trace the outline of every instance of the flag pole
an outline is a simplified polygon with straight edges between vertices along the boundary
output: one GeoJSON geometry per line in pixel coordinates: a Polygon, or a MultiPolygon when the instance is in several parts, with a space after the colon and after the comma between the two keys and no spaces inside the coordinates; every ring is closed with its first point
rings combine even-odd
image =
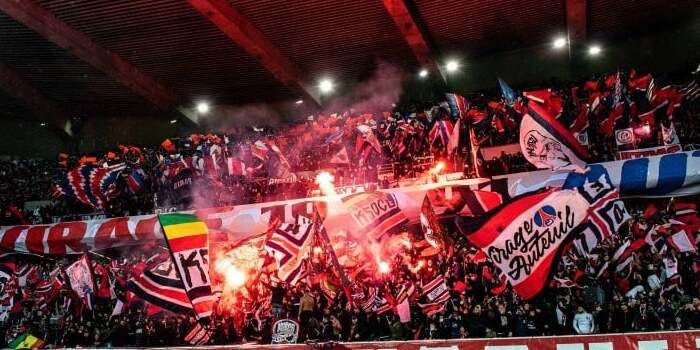
{"type": "Polygon", "coordinates": [[[352,298],[350,289],[351,283],[344,269],[340,264],[336,255],[324,226],[322,224],[321,216],[319,213],[317,208],[314,209],[314,228],[315,232],[319,237],[324,249],[329,256],[331,264],[335,269],[340,279],[349,304],[352,304],[352,298]]]}

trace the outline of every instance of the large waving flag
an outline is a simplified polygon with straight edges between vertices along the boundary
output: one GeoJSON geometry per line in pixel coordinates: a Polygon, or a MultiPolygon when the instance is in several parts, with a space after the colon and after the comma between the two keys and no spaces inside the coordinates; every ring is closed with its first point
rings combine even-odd
{"type": "Polygon", "coordinates": [[[155,305],[169,311],[180,314],[191,314],[193,310],[182,281],[178,276],[170,258],[151,269],[147,270],[128,281],[127,286],[128,290],[132,292],[138,297],[155,305]]]}
{"type": "Polygon", "coordinates": [[[520,145],[523,154],[528,161],[539,168],[558,170],[574,170],[582,172],[586,165],[585,159],[589,157],[588,152],[581,145],[577,139],[546,110],[537,103],[529,103],[528,107],[529,113],[522,118],[520,129],[520,145]]]}
{"type": "Polygon", "coordinates": [[[207,322],[212,313],[215,299],[212,293],[211,282],[209,272],[209,238],[207,226],[193,214],[160,214],[159,218],[172,258],[189,300],[199,320],[203,322],[207,322]]]}
{"type": "Polygon", "coordinates": [[[300,217],[297,223],[282,223],[271,235],[267,240],[265,244],[265,249],[276,259],[278,266],[278,272],[277,276],[288,283],[293,284],[306,275],[306,267],[304,263],[312,244],[314,235],[314,223],[305,218],[300,217]]]}
{"type": "Polygon", "coordinates": [[[471,224],[458,226],[470,242],[484,252],[503,273],[515,292],[525,300],[533,298],[546,286],[561,246],[572,237],[578,226],[585,221],[590,203],[575,190],[552,189],[530,193],[517,197],[490,212],[471,224]]]}
{"type": "Polygon", "coordinates": [[[116,196],[117,192],[116,184],[122,172],[125,168],[124,164],[118,165],[106,168],[93,165],[82,165],[70,171],[62,177],[58,179],[54,187],[56,193],[70,197],[97,209],[102,209],[112,199],[116,196]]]}

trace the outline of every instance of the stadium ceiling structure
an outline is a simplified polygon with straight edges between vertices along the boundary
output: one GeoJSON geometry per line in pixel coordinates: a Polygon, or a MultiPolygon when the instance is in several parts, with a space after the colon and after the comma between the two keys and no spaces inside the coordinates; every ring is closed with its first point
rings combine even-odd
{"type": "Polygon", "coordinates": [[[203,97],[221,104],[240,104],[301,99],[317,104],[319,99],[315,83],[321,76],[332,76],[337,81],[356,82],[368,76],[378,60],[386,60],[411,71],[426,68],[445,75],[441,63],[448,54],[464,54],[471,57],[502,51],[547,44],[558,33],[567,35],[571,46],[590,37],[621,38],[633,30],[649,30],[649,23],[664,24],[696,11],[696,0],[451,0],[299,0],[0,0],[0,109],[18,109],[31,114],[47,123],[60,125],[75,112],[90,116],[128,116],[155,115],[174,111],[203,97]]]}

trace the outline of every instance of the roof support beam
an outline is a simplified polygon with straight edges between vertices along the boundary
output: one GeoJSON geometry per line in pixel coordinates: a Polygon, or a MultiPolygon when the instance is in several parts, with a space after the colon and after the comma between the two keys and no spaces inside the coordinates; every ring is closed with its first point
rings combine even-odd
{"type": "Polygon", "coordinates": [[[569,45],[576,44],[586,40],[587,30],[587,0],[566,0],[566,13],[567,33],[569,45]]]}
{"type": "Polygon", "coordinates": [[[435,60],[432,52],[424,35],[412,14],[407,7],[405,0],[382,0],[387,11],[394,21],[396,25],[403,35],[404,38],[412,50],[419,63],[426,69],[439,72],[445,81],[445,73],[435,60]]]}
{"type": "Polygon", "coordinates": [[[63,130],[66,122],[69,119],[67,115],[55,102],[45,96],[28,81],[13,69],[0,61],[0,89],[4,90],[7,94],[20,101],[27,108],[42,122],[46,122],[52,125],[58,129],[63,130]]]}
{"type": "Polygon", "coordinates": [[[315,90],[303,77],[299,69],[260,31],[242,14],[230,4],[229,0],[188,0],[191,6],[197,10],[214,24],[238,46],[244,50],[252,57],[256,59],[279,81],[285,85],[301,93],[305,99],[309,99],[320,105],[320,99],[318,94],[315,90]]]}
{"type": "Polygon", "coordinates": [[[174,107],[177,102],[177,98],[175,94],[148,75],[142,72],[120,56],[100,46],[86,35],[63,22],[33,0],[0,0],[0,10],[19,22],[36,32],[49,41],[68,51],[76,57],[88,63],[154,104],[164,110],[169,110],[174,107]]]}

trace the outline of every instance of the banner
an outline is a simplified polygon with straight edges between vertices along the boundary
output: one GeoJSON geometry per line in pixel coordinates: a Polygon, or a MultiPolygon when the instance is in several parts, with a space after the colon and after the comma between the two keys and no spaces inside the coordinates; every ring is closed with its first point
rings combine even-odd
{"type": "Polygon", "coordinates": [[[677,153],[683,151],[682,146],[678,144],[674,144],[672,145],[668,145],[656,147],[647,148],[631,150],[623,151],[618,151],[616,158],[619,160],[634,159],[666,154],[677,153]]]}
{"type": "Polygon", "coordinates": [[[294,344],[297,342],[299,331],[299,325],[296,321],[289,319],[283,319],[275,322],[273,326],[272,333],[272,344],[294,344]]]}
{"type": "MultiPolygon", "coordinates": [[[[599,163],[595,163],[605,168],[610,176],[613,186],[619,189],[621,197],[665,197],[695,195],[700,193],[700,151],[689,151],[642,158],[599,163]]],[[[568,176],[568,172],[534,171],[492,177],[491,189],[509,197],[515,196],[547,187],[561,186],[568,176]]]]}

